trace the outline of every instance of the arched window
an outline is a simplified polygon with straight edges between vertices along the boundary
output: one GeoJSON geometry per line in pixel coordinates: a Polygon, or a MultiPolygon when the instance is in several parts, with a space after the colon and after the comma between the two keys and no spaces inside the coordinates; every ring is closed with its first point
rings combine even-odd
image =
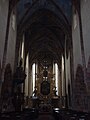
{"type": "Polygon", "coordinates": [[[27,55],[26,62],[26,70],[25,71],[27,76],[25,80],[25,95],[28,96],[28,85],[29,73],[29,55],[27,55]]]}
{"type": "Polygon", "coordinates": [[[23,58],[24,52],[24,36],[23,34],[23,39],[21,49],[21,58],[23,58]]]}
{"type": "Polygon", "coordinates": [[[14,31],[15,31],[16,23],[16,17],[14,11],[12,14],[11,24],[14,31]]]}
{"type": "Polygon", "coordinates": [[[59,64],[55,63],[55,79],[56,83],[55,81],[56,85],[54,86],[56,86],[57,94],[58,96],[58,65],[59,64]]]}
{"type": "Polygon", "coordinates": [[[35,63],[33,63],[32,68],[32,74],[33,86],[33,92],[35,89],[35,63]]]}

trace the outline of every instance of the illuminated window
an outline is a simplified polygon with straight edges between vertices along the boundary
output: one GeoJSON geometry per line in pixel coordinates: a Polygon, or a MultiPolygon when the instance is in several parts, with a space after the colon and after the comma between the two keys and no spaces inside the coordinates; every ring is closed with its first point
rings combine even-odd
{"type": "Polygon", "coordinates": [[[58,94],[58,66],[56,62],[55,65],[55,76],[56,84],[57,96],[58,94]]]}
{"type": "Polygon", "coordinates": [[[24,52],[24,37],[23,35],[23,39],[21,51],[21,58],[23,58],[24,52]]]}
{"type": "Polygon", "coordinates": [[[33,86],[33,92],[35,88],[35,63],[33,63],[32,68],[32,74],[33,86]]]}
{"type": "Polygon", "coordinates": [[[15,13],[13,11],[12,18],[11,22],[13,30],[15,31],[15,27],[16,19],[15,13]]]}
{"type": "Polygon", "coordinates": [[[25,71],[27,76],[25,80],[25,95],[28,96],[28,80],[29,68],[29,56],[27,54],[26,63],[26,71],[25,71]]]}
{"type": "Polygon", "coordinates": [[[62,69],[64,72],[64,57],[62,55],[62,69]]]}
{"type": "Polygon", "coordinates": [[[55,64],[53,62],[53,76],[54,74],[53,79],[54,81],[55,79],[55,64]]]}
{"type": "Polygon", "coordinates": [[[65,96],[65,88],[64,85],[65,87],[64,75],[64,57],[62,55],[62,96],[65,96]]]}
{"type": "Polygon", "coordinates": [[[73,18],[73,24],[75,30],[77,26],[77,12],[75,10],[73,18]]]}
{"type": "Polygon", "coordinates": [[[38,66],[39,65],[35,64],[36,66],[36,81],[37,79],[37,78],[38,66]]]}

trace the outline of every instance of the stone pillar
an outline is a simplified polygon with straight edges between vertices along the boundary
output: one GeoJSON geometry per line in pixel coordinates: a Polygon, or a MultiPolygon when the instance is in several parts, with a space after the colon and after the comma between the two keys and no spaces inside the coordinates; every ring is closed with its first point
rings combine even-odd
{"type": "MultiPolygon", "coordinates": [[[[82,61],[84,74],[84,82],[86,85],[86,90],[88,85],[87,84],[87,74],[86,65],[85,52],[84,46],[83,33],[82,21],[81,10],[81,2],[79,2],[78,5],[77,9],[78,11],[79,23],[80,37],[80,41],[81,47],[80,45],[81,49],[82,61]]],[[[84,98],[86,99],[83,101],[87,101],[88,97],[87,99],[88,93],[84,98]]],[[[87,108],[86,107],[86,104],[84,104],[84,105],[86,109],[86,110],[87,112],[88,110],[88,105],[87,108]]]]}
{"type": "MultiPolygon", "coordinates": [[[[7,54],[8,42],[9,33],[10,23],[11,12],[10,9],[11,5],[10,7],[10,3],[9,2],[8,11],[7,22],[6,29],[5,42],[4,47],[4,51],[3,55],[2,64],[1,77],[1,81],[5,80],[4,79],[4,74],[6,61],[7,54]]],[[[2,85],[1,83],[0,88],[1,89],[2,85]]],[[[0,94],[1,96],[1,93],[0,94]]],[[[1,92],[1,90],[0,91],[1,92]]]]}
{"type": "Polygon", "coordinates": [[[32,69],[29,63],[29,74],[28,87],[28,96],[30,97],[32,94],[32,86],[31,88],[32,84],[32,78],[31,80],[32,75],[31,72],[32,74],[32,69]]]}
{"type": "Polygon", "coordinates": [[[63,55],[62,57],[62,103],[64,108],[65,106],[65,101],[66,91],[66,87],[65,74],[65,61],[63,55]]]}

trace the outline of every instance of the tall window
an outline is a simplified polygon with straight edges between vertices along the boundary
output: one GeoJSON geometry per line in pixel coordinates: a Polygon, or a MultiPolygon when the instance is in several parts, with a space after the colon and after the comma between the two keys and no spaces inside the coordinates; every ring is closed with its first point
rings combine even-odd
{"type": "Polygon", "coordinates": [[[21,58],[23,58],[24,52],[24,36],[23,34],[23,39],[21,49],[21,58]]]}
{"type": "Polygon", "coordinates": [[[73,17],[73,26],[75,30],[77,26],[77,11],[75,10],[73,17]]]}
{"type": "Polygon", "coordinates": [[[55,64],[53,62],[53,80],[55,80],[55,64]]]}
{"type": "Polygon", "coordinates": [[[15,13],[13,11],[12,17],[11,24],[14,31],[15,31],[15,27],[16,19],[15,13]]]}
{"type": "Polygon", "coordinates": [[[62,55],[62,95],[65,96],[65,85],[64,72],[64,57],[62,55]]]}
{"type": "Polygon", "coordinates": [[[36,68],[35,63],[33,63],[32,68],[32,74],[33,86],[33,92],[35,88],[35,66],[36,68]]]}
{"type": "Polygon", "coordinates": [[[56,84],[57,96],[58,94],[58,65],[59,64],[55,63],[55,76],[56,84]]]}
{"type": "Polygon", "coordinates": [[[26,71],[25,71],[27,76],[25,82],[25,95],[28,96],[28,81],[29,69],[29,56],[27,54],[26,63],[26,71]]]}
{"type": "Polygon", "coordinates": [[[64,57],[62,55],[62,69],[64,72],[64,57]]]}
{"type": "Polygon", "coordinates": [[[36,66],[35,70],[36,68],[35,72],[36,70],[35,74],[36,72],[36,81],[37,79],[37,78],[38,66],[36,62],[35,66],[36,66]]]}

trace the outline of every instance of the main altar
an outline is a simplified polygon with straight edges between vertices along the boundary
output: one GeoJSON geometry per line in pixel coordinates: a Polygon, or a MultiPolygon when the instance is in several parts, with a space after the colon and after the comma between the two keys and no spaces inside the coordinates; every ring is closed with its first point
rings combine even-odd
{"type": "Polygon", "coordinates": [[[50,72],[45,68],[44,69],[42,72],[43,73],[38,73],[37,76],[37,80],[35,82],[35,90],[33,91],[32,100],[32,107],[38,107],[42,110],[45,111],[49,110],[53,107],[59,107],[59,96],[55,93],[57,92],[56,89],[55,83],[54,74],[50,72]]]}

